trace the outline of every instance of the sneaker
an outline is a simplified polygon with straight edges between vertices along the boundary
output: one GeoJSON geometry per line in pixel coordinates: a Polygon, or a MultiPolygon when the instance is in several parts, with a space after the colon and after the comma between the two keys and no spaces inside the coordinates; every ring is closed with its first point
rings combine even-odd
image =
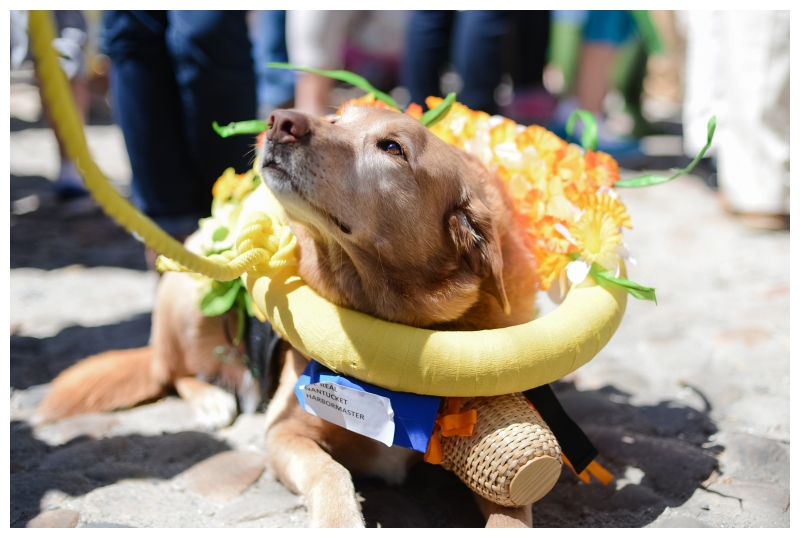
{"type": "Polygon", "coordinates": [[[59,200],[68,200],[88,196],[89,193],[84,186],[83,179],[79,173],[73,162],[66,159],[62,160],[61,167],[58,178],[53,185],[56,195],[59,200]]]}
{"type": "MultiPolygon", "coordinates": [[[[644,156],[639,146],[639,140],[612,132],[608,127],[603,114],[594,114],[598,132],[598,141],[597,150],[607,153],[617,160],[644,156]]],[[[546,128],[569,142],[580,145],[584,127],[582,121],[577,121],[572,135],[568,135],[566,131],[566,124],[572,112],[578,109],[577,98],[571,97],[562,100],[556,108],[551,122],[546,128]]]]}

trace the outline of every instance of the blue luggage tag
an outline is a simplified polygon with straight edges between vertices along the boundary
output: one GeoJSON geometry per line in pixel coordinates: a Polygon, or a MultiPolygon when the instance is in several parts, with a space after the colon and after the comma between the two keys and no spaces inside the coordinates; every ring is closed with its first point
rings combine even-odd
{"type": "MultiPolygon", "coordinates": [[[[307,393],[304,393],[303,387],[320,383],[332,384],[376,395],[388,399],[391,403],[391,412],[393,412],[394,430],[392,444],[401,446],[421,452],[426,452],[440,403],[440,397],[393,391],[364,382],[339,375],[312,359],[295,385],[295,393],[301,406],[306,411],[317,415],[306,407],[307,393]]],[[[338,407],[334,402],[341,399],[329,392],[326,395],[333,399],[325,403],[343,413],[354,414],[346,408],[346,401],[343,407],[338,407]]],[[[316,394],[310,397],[317,399],[316,394]]],[[[320,393],[321,398],[326,396],[320,393]]]]}

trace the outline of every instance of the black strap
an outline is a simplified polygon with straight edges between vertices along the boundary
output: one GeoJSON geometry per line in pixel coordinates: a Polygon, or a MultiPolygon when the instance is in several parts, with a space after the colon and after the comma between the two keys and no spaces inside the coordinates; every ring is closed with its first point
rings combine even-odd
{"type": "Polygon", "coordinates": [[[262,322],[256,318],[248,316],[245,334],[245,341],[248,355],[252,365],[258,373],[257,377],[260,385],[263,406],[269,401],[276,390],[280,376],[278,354],[280,350],[281,337],[273,330],[269,322],[262,322]]]}
{"type": "Polygon", "coordinates": [[[562,407],[550,385],[544,385],[523,392],[545,421],[557,439],[564,455],[568,458],[576,473],[581,473],[598,456],[598,451],[578,425],[573,421],[562,407]]]}

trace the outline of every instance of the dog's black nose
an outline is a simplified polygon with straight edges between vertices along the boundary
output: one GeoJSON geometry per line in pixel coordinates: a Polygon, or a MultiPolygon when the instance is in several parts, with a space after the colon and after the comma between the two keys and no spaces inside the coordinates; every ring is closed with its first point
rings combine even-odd
{"type": "Polygon", "coordinates": [[[310,132],[310,123],[308,118],[302,113],[290,110],[276,110],[271,115],[268,121],[271,127],[267,132],[267,137],[278,143],[294,143],[310,132]]]}

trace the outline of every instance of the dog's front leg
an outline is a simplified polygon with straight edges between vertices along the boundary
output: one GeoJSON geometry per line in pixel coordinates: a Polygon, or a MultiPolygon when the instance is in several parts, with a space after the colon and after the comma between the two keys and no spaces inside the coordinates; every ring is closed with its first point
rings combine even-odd
{"type": "Polygon", "coordinates": [[[486,528],[528,528],[532,526],[532,509],[531,505],[514,508],[501,506],[492,502],[477,494],[473,494],[476,500],[482,513],[487,519],[486,528]]]}
{"type": "Polygon", "coordinates": [[[272,468],[280,481],[293,491],[304,496],[309,513],[309,527],[364,527],[364,521],[351,476],[348,470],[336,461],[313,440],[295,433],[290,423],[278,423],[266,434],[272,468]]]}

